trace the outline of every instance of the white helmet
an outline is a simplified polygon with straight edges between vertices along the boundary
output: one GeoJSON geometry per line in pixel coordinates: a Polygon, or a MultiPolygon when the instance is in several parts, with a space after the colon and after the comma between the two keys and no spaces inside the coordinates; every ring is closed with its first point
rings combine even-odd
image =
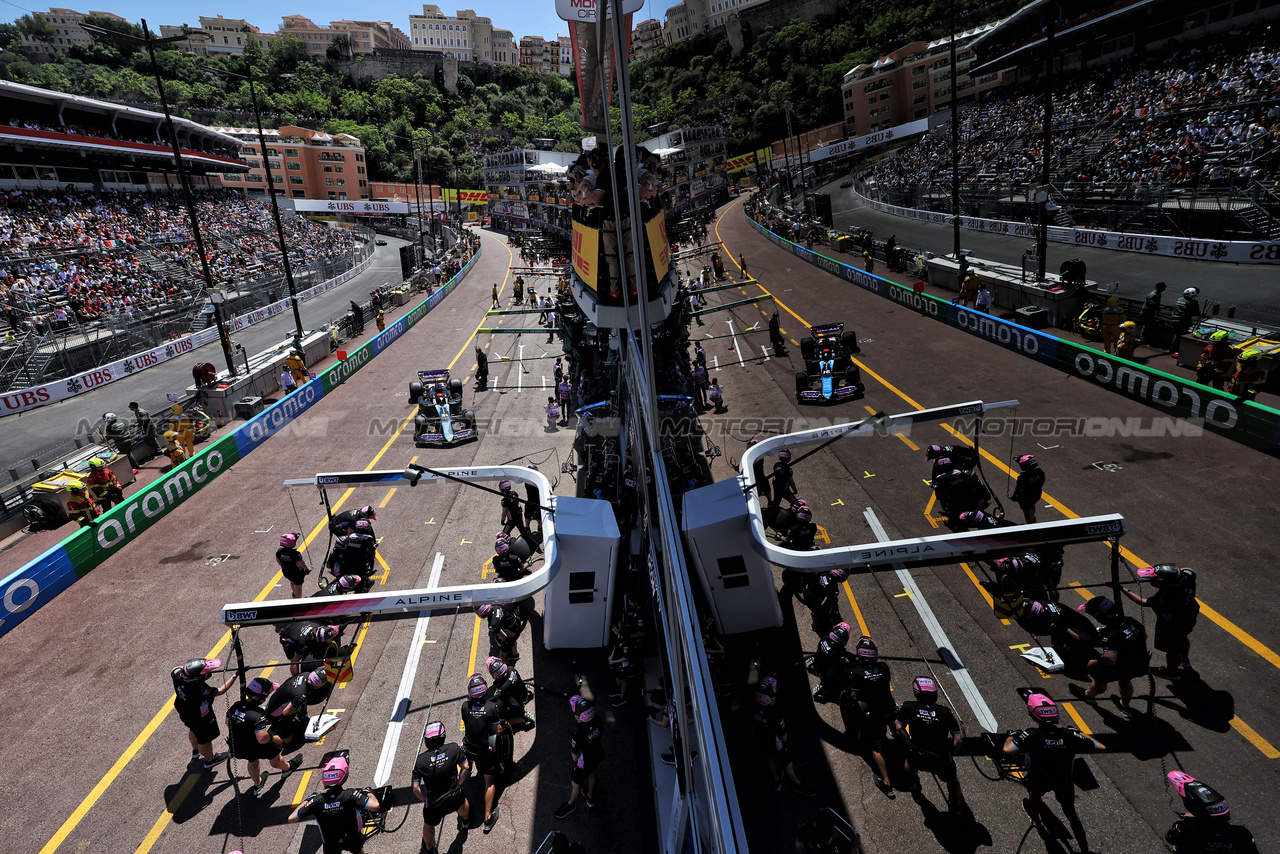
{"type": "Polygon", "coordinates": [[[117,419],[118,416],[112,412],[108,412],[103,414],[103,420],[107,422],[111,422],[117,419]]]}
{"type": "Polygon", "coordinates": [[[1183,290],[1183,295],[1190,297],[1198,296],[1199,293],[1199,289],[1195,287],[1190,287],[1183,290]]]}

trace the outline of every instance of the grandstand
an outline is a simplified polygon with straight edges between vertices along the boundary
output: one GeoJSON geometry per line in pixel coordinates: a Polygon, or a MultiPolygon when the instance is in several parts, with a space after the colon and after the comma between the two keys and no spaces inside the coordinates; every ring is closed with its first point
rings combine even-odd
{"type": "MultiPolygon", "coordinates": [[[[163,115],[0,81],[0,305],[0,390],[35,385],[150,347],[204,325],[204,285],[183,199],[172,174],[173,149],[164,142],[163,115]]],[[[269,209],[262,202],[216,187],[218,172],[246,172],[238,140],[184,119],[175,119],[184,161],[197,191],[197,207],[214,281],[225,288],[236,309],[250,310],[283,294],[281,261],[269,209]]],[[[302,288],[349,267],[361,237],[290,215],[285,224],[288,250],[302,288]]]]}
{"type": "MultiPolygon", "coordinates": [[[[1280,166],[1280,39],[1268,27],[1238,27],[1225,38],[1211,34],[1194,41],[1169,40],[1092,66],[1083,61],[1054,77],[1053,155],[1048,185],[1061,210],[1055,214],[1057,225],[1241,240],[1280,238],[1280,195],[1276,194],[1277,170],[1280,166]]],[[[1035,215],[1027,193],[1042,181],[1043,107],[1042,83],[1033,80],[1034,56],[1014,50],[984,62],[982,68],[1031,65],[1017,74],[1024,82],[994,92],[961,114],[961,190],[964,214],[1015,220],[1035,215]]],[[[950,130],[944,126],[876,163],[866,178],[873,196],[894,205],[950,211],[950,130]]]]}

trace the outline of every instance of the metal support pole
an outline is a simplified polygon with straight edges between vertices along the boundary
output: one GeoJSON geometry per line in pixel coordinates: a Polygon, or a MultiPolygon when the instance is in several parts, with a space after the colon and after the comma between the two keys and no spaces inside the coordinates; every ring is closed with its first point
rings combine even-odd
{"type": "MultiPolygon", "coordinates": [[[[147,47],[153,74],[157,84],[157,88],[175,159],[175,166],[183,193],[198,254],[206,290],[212,293],[214,284],[198,221],[196,206],[182,159],[180,144],[169,110],[151,36],[145,19],[141,19],[143,38],[147,47]]],[[[228,371],[233,377],[236,373],[231,347],[231,338],[215,305],[215,318],[224,347],[224,356],[228,371]]]]}
{"type": "Polygon", "coordinates": [[[1112,598],[1119,612],[1123,614],[1123,604],[1124,599],[1121,588],[1121,581],[1119,573],[1121,555],[1120,551],[1119,536],[1110,540],[1112,545],[1110,559],[1112,598]]]}
{"type": "Polygon", "coordinates": [[[1039,202],[1039,228],[1037,238],[1037,249],[1038,257],[1037,282],[1046,282],[1048,230],[1049,217],[1048,204],[1048,195],[1052,158],[1053,77],[1054,45],[1057,11],[1054,4],[1050,2],[1045,7],[1048,19],[1046,23],[1043,130],[1041,176],[1041,185],[1045,190],[1045,198],[1039,202]]]}
{"type": "Polygon", "coordinates": [[[417,226],[419,233],[419,246],[423,264],[426,263],[424,224],[422,220],[421,190],[422,184],[421,157],[415,141],[411,141],[414,150],[416,179],[415,188],[417,219],[417,226]]]}
{"type": "Polygon", "coordinates": [[[260,114],[260,110],[253,78],[247,76],[254,111],[256,127],[267,180],[268,192],[282,259],[285,278],[294,316],[296,337],[300,345],[304,335],[294,278],[286,244],[286,239],[275,191],[273,176],[260,114]]]}
{"type": "Polygon", "coordinates": [[[956,6],[957,0],[950,0],[950,28],[951,32],[950,51],[950,79],[952,108],[951,127],[950,131],[951,143],[953,254],[958,263],[961,251],[960,224],[959,147],[959,122],[957,54],[956,6]]]}

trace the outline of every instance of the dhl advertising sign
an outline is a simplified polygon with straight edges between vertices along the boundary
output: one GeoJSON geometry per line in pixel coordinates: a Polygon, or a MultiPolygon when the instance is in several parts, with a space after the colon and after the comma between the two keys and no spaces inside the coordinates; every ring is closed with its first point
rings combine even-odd
{"type": "Polygon", "coordinates": [[[755,157],[756,163],[762,166],[766,166],[771,162],[773,153],[771,147],[765,147],[755,151],[755,157]]]}
{"type": "Polygon", "coordinates": [[[572,225],[572,265],[575,272],[584,283],[594,290],[597,286],[597,282],[599,251],[599,232],[575,221],[572,225]]]}
{"type": "Polygon", "coordinates": [[[443,188],[442,193],[444,202],[459,202],[477,204],[487,204],[491,196],[484,190],[457,189],[443,188]]]}
{"type": "Polygon", "coordinates": [[[729,173],[734,173],[756,165],[756,157],[755,152],[730,158],[726,162],[725,167],[729,173]]]}

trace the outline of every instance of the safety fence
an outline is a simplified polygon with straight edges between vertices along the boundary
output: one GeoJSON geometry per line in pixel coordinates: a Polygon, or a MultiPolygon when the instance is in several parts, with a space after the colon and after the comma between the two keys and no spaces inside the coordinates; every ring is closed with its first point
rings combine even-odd
{"type": "MultiPolygon", "coordinates": [[[[1240,264],[1280,264],[1280,240],[1234,241],[1108,231],[1049,225],[1047,232],[1048,241],[1084,247],[1193,260],[1218,261],[1240,264]]],[[[854,194],[865,205],[883,213],[933,224],[949,225],[953,218],[951,213],[910,208],[891,204],[869,197],[867,187],[858,182],[854,194]]],[[[1034,239],[1039,231],[1036,223],[962,216],[959,223],[963,229],[1007,236],[1034,239]]]]}
{"type": "Polygon", "coordinates": [[[1032,329],[904,287],[788,241],[747,216],[748,223],[771,242],[800,259],[872,293],[912,309],[925,316],[1076,377],[1087,380],[1120,395],[1155,408],[1165,414],[1192,423],[1273,456],[1280,456],[1280,411],[1253,401],[1244,401],[1221,390],[1032,329]]]}
{"type": "MultiPolygon", "coordinates": [[[[0,394],[0,417],[15,414],[92,391],[101,386],[188,353],[216,340],[219,334],[215,325],[150,349],[48,384],[0,394]]],[[[290,310],[292,305],[290,297],[230,319],[225,322],[231,334],[290,310]]],[[[374,258],[371,254],[355,266],[327,281],[298,293],[298,302],[305,302],[345,283],[368,268],[374,258]]]]}
{"type": "Polygon", "coordinates": [[[0,637],[104,561],[285,427],[351,377],[430,312],[463,281],[480,256],[479,249],[470,261],[445,285],[402,315],[374,338],[284,398],[230,432],[211,441],[207,447],[100,516],[94,526],[81,528],[47,551],[0,581],[0,637]]]}

